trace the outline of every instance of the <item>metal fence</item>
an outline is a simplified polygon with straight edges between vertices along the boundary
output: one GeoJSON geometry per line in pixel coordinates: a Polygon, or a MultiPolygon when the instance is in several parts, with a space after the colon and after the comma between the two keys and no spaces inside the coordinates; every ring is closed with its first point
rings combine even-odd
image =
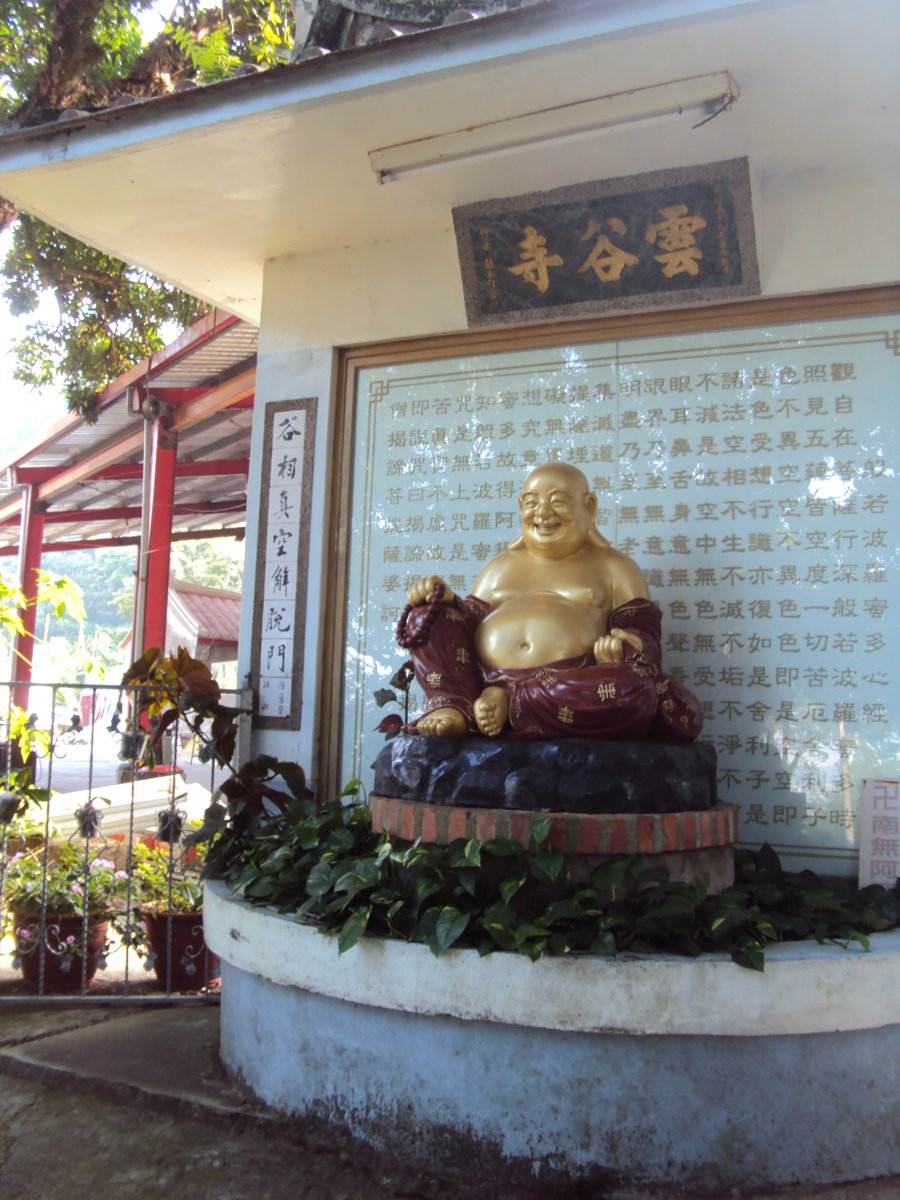
{"type": "MultiPolygon", "coordinates": [[[[189,1003],[217,1001],[218,963],[203,941],[201,868],[204,848],[189,845],[189,836],[230,771],[211,761],[204,738],[204,723],[180,716],[163,737],[161,748],[153,754],[149,739],[134,722],[135,690],[107,684],[55,683],[29,684],[26,711],[13,704],[22,685],[0,683],[0,1003],[189,1003]]],[[[238,721],[237,765],[247,751],[249,717],[238,721]]],[[[223,692],[222,703],[249,709],[247,692],[223,692]]]]}

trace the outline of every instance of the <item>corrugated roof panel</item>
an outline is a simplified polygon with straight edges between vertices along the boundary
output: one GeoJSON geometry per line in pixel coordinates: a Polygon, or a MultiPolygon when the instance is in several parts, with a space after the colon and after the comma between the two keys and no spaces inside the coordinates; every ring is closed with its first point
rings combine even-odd
{"type": "MultiPolygon", "coordinates": [[[[192,327],[198,341],[192,346],[190,331],[146,363],[122,377],[120,389],[108,388],[96,423],[89,425],[62,420],[35,441],[33,452],[27,451],[0,469],[0,508],[7,508],[5,523],[0,524],[0,547],[19,544],[18,506],[23,486],[11,483],[10,468],[59,472],[102,452],[113,451],[107,461],[119,464],[141,464],[143,449],[114,454],[117,444],[143,431],[143,418],[129,411],[126,389],[140,379],[142,385],[163,392],[165,387],[209,388],[253,366],[259,332],[252,325],[214,314],[192,327]]],[[[140,477],[133,479],[87,479],[50,494],[44,541],[51,542],[137,532],[140,520],[131,517],[94,521],[90,516],[95,510],[140,508],[142,489],[140,477]],[[53,520],[53,514],[74,514],[71,521],[53,520]]],[[[175,500],[176,507],[196,506],[197,511],[176,513],[172,528],[177,531],[244,524],[246,504],[246,481],[239,475],[219,476],[180,476],[176,479],[175,500]]],[[[253,409],[225,410],[179,433],[178,460],[207,462],[249,457],[253,409]]]]}
{"type": "Polygon", "coordinates": [[[171,386],[186,387],[208,384],[255,358],[258,347],[258,330],[246,323],[240,322],[201,345],[196,351],[183,357],[154,376],[153,382],[162,387],[171,386]]]}

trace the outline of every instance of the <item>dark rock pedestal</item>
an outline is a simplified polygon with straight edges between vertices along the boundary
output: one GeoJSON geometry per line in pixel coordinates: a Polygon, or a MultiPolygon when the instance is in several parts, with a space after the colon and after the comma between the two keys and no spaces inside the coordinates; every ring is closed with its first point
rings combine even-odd
{"type": "Polygon", "coordinates": [[[382,796],[450,806],[528,811],[617,814],[624,813],[670,813],[711,809],[716,803],[716,751],[709,743],[672,744],[646,741],[548,740],[497,740],[480,737],[442,738],[401,735],[384,746],[375,763],[375,792],[382,796]]]}

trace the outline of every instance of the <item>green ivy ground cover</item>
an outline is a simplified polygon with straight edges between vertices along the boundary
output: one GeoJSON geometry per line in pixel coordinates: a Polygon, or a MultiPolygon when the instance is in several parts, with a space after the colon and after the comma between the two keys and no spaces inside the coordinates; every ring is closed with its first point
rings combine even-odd
{"type": "Polygon", "coordinates": [[[333,803],[317,811],[306,792],[288,800],[283,809],[242,821],[239,804],[228,822],[221,809],[216,837],[209,853],[207,873],[227,880],[237,896],[315,921],[336,937],[342,954],[367,934],[423,943],[437,956],[453,946],[524,954],[534,961],[545,954],[672,953],[693,956],[706,952],[727,952],[741,966],[762,971],[767,944],[804,939],[868,946],[868,935],[895,927],[899,921],[897,889],[829,886],[812,872],[786,873],[773,849],[736,853],[736,884],[718,895],[709,895],[701,881],[673,882],[665,871],[636,856],[611,860],[596,867],[585,881],[574,880],[563,854],[549,845],[550,819],[535,823],[527,849],[508,839],[459,839],[445,847],[406,842],[372,831],[367,807],[355,801],[359,785],[354,783],[333,803]]]}

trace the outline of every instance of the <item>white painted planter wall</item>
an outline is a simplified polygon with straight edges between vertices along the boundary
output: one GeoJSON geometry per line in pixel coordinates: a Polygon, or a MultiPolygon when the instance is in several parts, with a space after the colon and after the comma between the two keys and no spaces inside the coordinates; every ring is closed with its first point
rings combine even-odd
{"type": "Polygon", "coordinates": [[[763,975],[736,967],[727,957],[603,959],[589,956],[531,962],[520,956],[459,950],[436,959],[422,946],[371,938],[339,957],[336,941],[287,917],[234,898],[219,883],[207,885],[206,942],[223,959],[222,1052],[224,1061],[265,1101],[284,1112],[322,1116],[342,1123],[364,1139],[419,1158],[444,1152],[524,1163],[532,1172],[678,1184],[700,1190],[804,1181],[814,1183],[900,1173],[896,1133],[900,1111],[900,932],[876,936],[871,952],[804,943],[772,948],[763,975]]]}

